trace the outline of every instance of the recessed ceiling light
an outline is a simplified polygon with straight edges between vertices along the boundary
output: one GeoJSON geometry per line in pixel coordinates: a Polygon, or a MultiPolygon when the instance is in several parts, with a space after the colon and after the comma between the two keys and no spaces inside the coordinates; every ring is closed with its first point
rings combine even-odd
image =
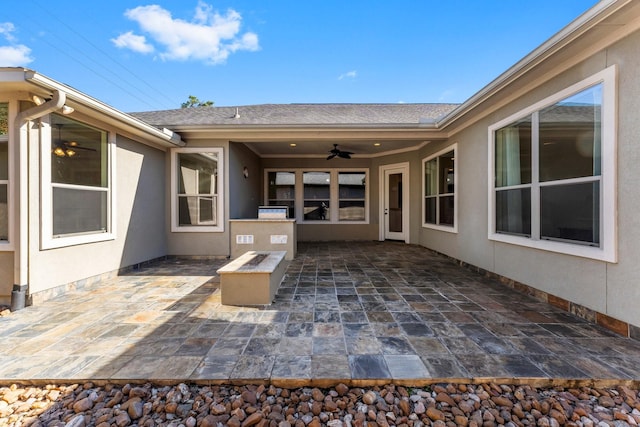
{"type": "Polygon", "coordinates": [[[377,142],[373,144],[375,145],[373,146],[381,146],[381,143],[377,142]]]}
{"type": "Polygon", "coordinates": [[[290,143],[290,145],[289,143],[290,147],[295,147],[298,145],[295,143],[290,143]]]}

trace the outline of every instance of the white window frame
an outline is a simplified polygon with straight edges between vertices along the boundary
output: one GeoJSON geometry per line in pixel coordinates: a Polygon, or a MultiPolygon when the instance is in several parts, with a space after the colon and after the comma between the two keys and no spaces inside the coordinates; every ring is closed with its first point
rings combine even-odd
{"type": "MultiPolygon", "coordinates": [[[[458,157],[458,144],[454,143],[422,160],[422,174],[421,178],[422,184],[422,198],[421,202],[422,208],[422,227],[442,231],[453,233],[458,233],[458,186],[459,182],[458,175],[458,166],[459,162],[458,157]],[[425,206],[426,190],[425,181],[426,163],[452,151],[453,151],[454,161],[454,190],[453,194],[454,202],[454,222],[453,226],[428,223],[425,220],[426,211],[425,206]]],[[[439,218],[439,209],[437,209],[437,214],[439,218]]],[[[435,196],[438,198],[442,195],[439,194],[435,196]]],[[[438,180],[441,178],[438,174],[438,180]]]]}
{"type": "Polygon", "coordinates": [[[224,232],[225,228],[224,226],[225,222],[224,211],[225,197],[224,192],[225,186],[223,147],[191,147],[187,148],[171,148],[171,232],[224,232]],[[183,226],[179,225],[178,182],[178,153],[216,153],[218,160],[217,183],[218,187],[216,213],[218,221],[218,225],[185,225],[183,226]]]}
{"type": "Polygon", "coordinates": [[[304,224],[369,224],[370,188],[370,176],[368,168],[270,168],[264,170],[264,183],[263,200],[266,206],[269,202],[268,193],[268,174],[271,172],[290,172],[295,173],[295,202],[296,222],[304,224]],[[339,173],[343,172],[360,172],[365,174],[365,219],[356,221],[346,220],[339,221],[339,173]],[[329,216],[330,220],[304,220],[304,191],[303,172],[328,172],[330,175],[330,197],[329,216]]]}
{"type": "MultiPolygon", "coordinates": [[[[97,128],[107,133],[107,189],[101,188],[94,191],[107,192],[107,230],[103,232],[93,232],[57,237],[53,237],[53,187],[92,191],[91,187],[84,186],[52,183],[51,178],[51,141],[54,136],[50,123],[51,117],[50,115],[42,119],[41,134],[41,144],[40,148],[41,158],[41,249],[51,249],[77,245],[107,241],[116,239],[116,223],[114,215],[116,211],[116,190],[115,185],[116,157],[116,133],[112,130],[97,128]]],[[[81,122],[91,127],[96,127],[90,123],[81,122]]]]}
{"type": "MultiPolygon", "coordinates": [[[[498,122],[488,127],[488,236],[489,240],[553,252],[609,262],[617,263],[617,201],[616,197],[617,177],[617,68],[613,65],[498,122]],[[510,124],[597,84],[602,84],[601,135],[600,218],[600,229],[601,235],[599,248],[575,243],[540,239],[539,234],[540,202],[532,196],[531,207],[532,237],[496,233],[495,180],[495,144],[494,137],[496,131],[510,124]]],[[[532,174],[537,174],[537,154],[532,153],[532,174]]],[[[537,181],[532,185],[542,186],[537,181]]]]}

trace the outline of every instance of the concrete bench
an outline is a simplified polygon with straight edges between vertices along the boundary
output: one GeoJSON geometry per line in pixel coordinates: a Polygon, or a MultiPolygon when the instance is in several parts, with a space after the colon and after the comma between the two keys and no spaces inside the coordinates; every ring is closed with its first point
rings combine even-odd
{"type": "Polygon", "coordinates": [[[287,251],[249,251],[217,270],[220,277],[221,295],[221,302],[225,305],[268,305],[272,303],[285,272],[288,263],[285,259],[287,251]]]}

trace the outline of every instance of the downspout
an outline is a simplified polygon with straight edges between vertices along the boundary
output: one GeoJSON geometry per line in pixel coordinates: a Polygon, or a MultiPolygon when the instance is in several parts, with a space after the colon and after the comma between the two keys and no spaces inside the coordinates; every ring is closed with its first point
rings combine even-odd
{"type": "Polygon", "coordinates": [[[17,194],[18,198],[17,211],[14,209],[17,226],[18,237],[16,241],[17,246],[14,253],[14,283],[11,298],[11,311],[16,311],[25,307],[26,297],[29,285],[29,229],[28,225],[29,215],[29,192],[28,151],[29,129],[26,136],[22,138],[22,126],[31,120],[38,119],[51,112],[61,109],[65,105],[66,97],[64,92],[55,90],[51,99],[40,105],[31,108],[17,114],[15,120],[15,129],[18,145],[18,158],[15,185],[17,185],[17,194]]]}

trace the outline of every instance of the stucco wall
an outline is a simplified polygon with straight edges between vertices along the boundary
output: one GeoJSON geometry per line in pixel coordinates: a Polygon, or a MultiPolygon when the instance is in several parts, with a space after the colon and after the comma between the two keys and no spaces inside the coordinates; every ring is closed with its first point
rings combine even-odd
{"type": "Polygon", "coordinates": [[[11,293],[13,289],[13,252],[0,252],[0,304],[9,304],[11,297],[11,293]]]}
{"type": "Polygon", "coordinates": [[[116,239],[107,241],[45,250],[40,249],[39,174],[37,150],[31,150],[30,167],[31,190],[30,195],[30,235],[29,292],[33,294],[86,278],[98,275],[162,256],[166,255],[165,226],[165,181],[164,177],[165,155],[163,151],[118,136],[116,154],[115,188],[116,202],[114,213],[116,224],[116,239]]]}
{"type": "Polygon", "coordinates": [[[638,192],[640,149],[636,141],[640,130],[637,113],[640,109],[640,78],[637,73],[640,62],[640,33],[636,33],[564,72],[533,90],[520,96],[511,103],[452,136],[447,143],[429,144],[420,153],[423,158],[455,142],[459,143],[456,158],[459,181],[456,189],[458,197],[458,234],[453,234],[423,228],[420,232],[420,244],[461,260],[634,325],[640,326],[640,313],[637,309],[637,303],[640,299],[640,265],[638,261],[640,257],[640,196],[638,192]],[[618,65],[618,201],[618,264],[538,250],[525,247],[490,241],[487,236],[488,188],[488,153],[487,130],[490,125],[589,76],[601,71],[612,64],[618,65]]]}
{"type": "Polygon", "coordinates": [[[236,143],[229,143],[229,173],[227,174],[229,182],[229,201],[230,219],[257,218],[257,208],[261,205],[262,197],[261,187],[262,177],[260,171],[260,160],[256,154],[249,149],[244,144],[236,143]],[[248,177],[244,178],[243,169],[247,167],[248,177]]]}

